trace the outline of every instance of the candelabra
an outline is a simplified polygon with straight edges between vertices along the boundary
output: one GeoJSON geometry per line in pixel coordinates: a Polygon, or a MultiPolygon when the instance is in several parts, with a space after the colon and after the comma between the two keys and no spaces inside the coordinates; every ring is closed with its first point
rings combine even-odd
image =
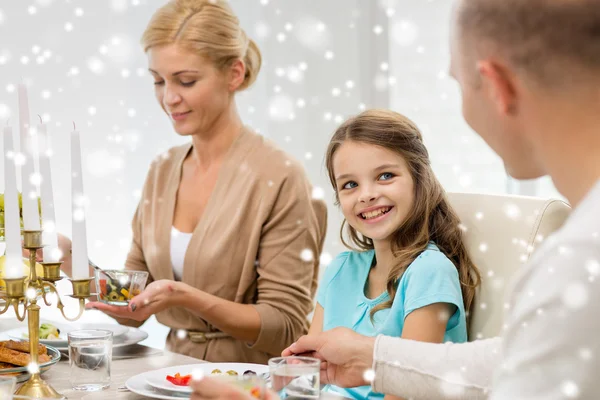
{"type": "Polygon", "coordinates": [[[63,262],[41,262],[43,269],[43,277],[38,277],[36,271],[36,251],[42,248],[42,230],[23,230],[23,247],[29,251],[29,277],[4,279],[6,284],[6,294],[0,296],[5,302],[4,308],[0,310],[0,314],[4,313],[12,306],[19,321],[23,321],[27,316],[31,362],[29,366],[30,378],[14,394],[33,397],[56,398],[62,399],[66,398],[60,394],[41,378],[38,362],[39,327],[40,323],[39,316],[40,306],[36,303],[40,297],[47,306],[51,305],[46,296],[54,292],[57,298],[56,306],[67,321],[74,321],[80,318],[85,308],[85,299],[90,296],[90,283],[93,278],[80,279],[76,280],[70,279],[73,289],[72,297],[79,300],[79,312],[73,319],[65,316],[64,307],[54,283],[60,280],[60,267],[63,262]]]}

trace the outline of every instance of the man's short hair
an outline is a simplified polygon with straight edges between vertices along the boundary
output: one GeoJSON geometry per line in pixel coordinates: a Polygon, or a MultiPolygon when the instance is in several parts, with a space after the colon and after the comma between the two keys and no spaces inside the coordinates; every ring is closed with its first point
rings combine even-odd
{"type": "Polygon", "coordinates": [[[600,75],[600,0],[462,0],[458,16],[458,23],[463,35],[482,45],[491,44],[498,47],[501,52],[507,55],[512,63],[518,68],[522,69],[534,78],[545,83],[558,83],[561,79],[585,70],[600,75]]]}

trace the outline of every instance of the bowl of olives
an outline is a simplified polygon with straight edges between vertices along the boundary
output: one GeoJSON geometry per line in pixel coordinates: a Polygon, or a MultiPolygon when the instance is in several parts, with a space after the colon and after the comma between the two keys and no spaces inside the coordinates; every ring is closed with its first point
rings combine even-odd
{"type": "Polygon", "coordinates": [[[95,269],[95,279],[98,291],[98,297],[100,301],[108,304],[122,306],[127,306],[132,298],[139,294],[144,290],[148,276],[148,272],[144,271],[120,270],[111,270],[95,269]]]}

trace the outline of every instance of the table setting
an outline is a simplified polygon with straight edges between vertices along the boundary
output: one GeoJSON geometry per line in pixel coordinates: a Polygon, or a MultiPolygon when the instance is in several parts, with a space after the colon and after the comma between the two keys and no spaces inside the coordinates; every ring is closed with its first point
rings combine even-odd
{"type": "Polygon", "coordinates": [[[61,272],[61,255],[56,229],[50,160],[52,148],[43,120],[36,128],[30,123],[27,89],[24,84],[18,84],[19,133],[17,144],[9,124],[3,129],[5,191],[0,209],[0,241],[4,246],[4,253],[0,258],[0,354],[0,399],[126,399],[130,400],[147,398],[177,400],[189,398],[192,394],[188,383],[194,378],[209,376],[223,379],[258,399],[264,398],[267,388],[274,390],[283,398],[338,399],[342,397],[321,392],[318,360],[301,357],[272,358],[267,365],[239,363],[211,363],[139,344],[150,336],[145,330],[117,324],[114,320],[104,321],[85,308],[86,301],[93,299],[115,306],[128,307],[130,300],[144,290],[148,277],[148,272],[101,268],[91,263],[88,257],[85,214],[86,200],[83,188],[80,134],[74,123],[71,138],[72,276],[65,280],[61,272]],[[21,168],[21,194],[17,190],[17,167],[21,168]],[[33,179],[35,160],[40,167],[40,179],[33,179]],[[19,148],[20,164],[12,158],[19,148]],[[43,260],[38,259],[38,250],[43,250],[43,260]],[[37,185],[42,196],[37,196],[37,185]],[[90,265],[95,273],[90,276],[90,265]]]}

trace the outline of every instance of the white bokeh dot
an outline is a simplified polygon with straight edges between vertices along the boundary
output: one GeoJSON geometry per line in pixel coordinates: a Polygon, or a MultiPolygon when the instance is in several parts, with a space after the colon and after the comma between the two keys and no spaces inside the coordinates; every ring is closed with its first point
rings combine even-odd
{"type": "Polygon", "coordinates": [[[510,219],[514,220],[518,219],[521,215],[521,211],[519,207],[516,204],[512,203],[507,203],[503,208],[503,210],[506,216],[510,219]]]}
{"type": "Polygon", "coordinates": [[[562,299],[564,303],[568,308],[573,309],[579,309],[583,307],[587,304],[589,295],[587,287],[583,284],[579,282],[573,282],[568,285],[564,291],[562,295],[562,299]]]}
{"type": "Polygon", "coordinates": [[[100,58],[96,57],[90,57],[87,61],[87,66],[91,72],[95,73],[96,74],[102,74],[105,70],[105,65],[103,61],[100,58]]]}
{"type": "Polygon", "coordinates": [[[561,390],[562,394],[571,399],[580,397],[579,396],[580,392],[578,385],[574,382],[570,380],[568,380],[561,383],[561,390]]]}
{"type": "Polygon", "coordinates": [[[363,379],[367,382],[373,382],[375,378],[375,371],[372,369],[367,369],[364,373],[363,375],[363,379]]]}
{"type": "Polygon", "coordinates": [[[333,258],[330,253],[326,252],[323,252],[320,257],[320,264],[324,266],[327,266],[332,262],[333,258]]]}
{"type": "Polygon", "coordinates": [[[322,51],[331,45],[332,36],[324,23],[313,17],[303,17],[296,22],[294,30],[294,34],[299,43],[306,48],[313,51],[322,51]]]}
{"type": "Polygon", "coordinates": [[[408,46],[414,44],[418,36],[418,29],[417,25],[413,22],[408,20],[400,20],[392,25],[391,30],[391,37],[394,42],[398,45],[403,46],[408,46]]]}
{"type": "Polygon", "coordinates": [[[305,249],[303,249],[300,254],[300,257],[303,261],[308,262],[312,261],[314,257],[313,251],[307,248],[305,249]]]}
{"type": "Polygon", "coordinates": [[[315,199],[320,200],[324,199],[325,195],[325,191],[321,187],[317,186],[314,186],[312,192],[312,198],[315,199]]]}
{"type": "Polygon", "coordinates": [[[110,6],[113,12],[122,13],[128,10],[128,0],[110,0],[110,6]]]}
{"type": "Polygon", "coordinates": [[[10,117],[11,115],[11,109],[5,104],[0,103],[0,119],[6,119],[10,117]]]}
{"type": "Polygon", "coordinates": [[[290,97],[286,95],[281,94],[273,97],[269,103],[269,116],[272,120],[277,121],[283,121],[288,120],[290,115],[294,112],[294,102],[290,97]]]}
{"type": "Polygon", "coordinates": [[[593,356],[592,350],[588,348],[581,348],[579,351],[579,356],[582,360],[587,361],[591,360],[593,356]]]}
{"type": "Polygon", "coordinates": [[[591,259],[586,261],[585,265],[586,269],[591,276],[596,276],[600,275],[600,262],[597,260],[591,259]]]}
{"type": "Polygon", "coordinates": [[[265,23],[261,21],[260,21],[255,24],[254,29],[255,34],[258,39],[262,39],[267,38],[270,32],[270,27],[265,23]]]}

